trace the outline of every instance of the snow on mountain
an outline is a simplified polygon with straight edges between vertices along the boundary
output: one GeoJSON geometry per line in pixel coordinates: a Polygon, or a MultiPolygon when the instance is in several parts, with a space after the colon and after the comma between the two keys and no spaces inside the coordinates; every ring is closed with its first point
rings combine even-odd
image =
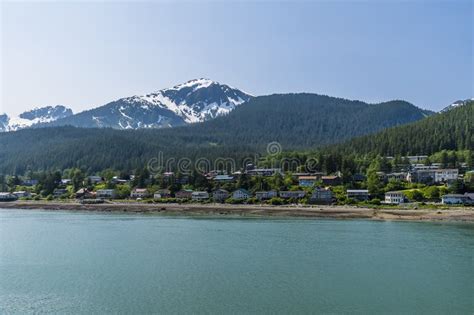
{"type": "Polygon", "coordinates": [[[439,112],[446,112],[454,108],[465,105],[469,102],[472,101],[474,101],[474,98],[470,98],[472,99],[463,100],[459,100],[446,107],[439,112]]]}
{"type": "Polygon", "coordinates": [[[144,95],[139,95],[123,98],[94,109],[83,112],[54,122],[48,125],[71,125],[79,127],[107,127],[119,129],[159,128],[172,127],[209,120],[228,113],[241,104],[249,100],[252,96],[235,88],[207,79],[202,79],[191,80],[179,85],[144,95]]]}
{"type": "Polygon", "coordinates": [[[17,130],[31,127],[36,125],[41,124],[52,122],[73,115],[72,110],[62,105],[58,105],[54,106],[49,106],[40,108],[36,108],[32,110],[23,113],[16,117],[10,117],[5,114],[0,116],[0,131],[13,131],[17,130]]]}

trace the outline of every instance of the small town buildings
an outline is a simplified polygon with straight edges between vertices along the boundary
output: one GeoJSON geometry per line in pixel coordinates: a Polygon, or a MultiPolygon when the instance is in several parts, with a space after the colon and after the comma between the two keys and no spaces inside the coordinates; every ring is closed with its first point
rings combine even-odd
{"type": "Polygon", "coordinates": [[[341,179],[340,177],[335,175],[330,175],[332,176],[322,176],[321,179],[323,185],[326,186],[336,186],[341,184],[341,179]]]}
{"type": "Polygon", "coordinates": [[[31,193],[28,191],[16,191],[12,193],[14,194],[12,195],[14,195],[18,198],[26,198],[31,197],[31,193]]]}
{"type": "Polygon", "coordinates": [[[58,197],[60,197],[68,194],[69,193],[67,189],[54,189],[53,194],[53,196],[57,198],[58,197]]]}
{"type": "Polygon", "coordinates": [[[435,173],[434,179],[435,183],[446,182],[451,182],[458,179],[459,173],[458,169],[438,169],[434,171],[435,173]]]}
{"type": "Polygon", "coordinates": [[[97,195],[97,193],[89,190],[85,188],[80,188],[75,194],[76,199],[95,199],[97,195]]]}
{"type": "Polygon", "coordinates": [[[267,200],[273,198],[278,196],[276,195],[278,195],[276,191],[272,190],[273,191],[260,191],[255,193],[256,195],[256,199],[261,201],[262,200],[267,200]]]}
{"type": "Polygon", "coordinates": [[[175,197],[178,199],[191,199],[193,191],[191,190],[181,190],[175,193],[175,197]]]}
{"type": "Polygon", "coordinates": [[[365,201],[369,199],[369,193],[367,189],[348,189],[347,192],[347,198],[361,201],[365,201]]]}
{"type": "Polygon", "coordinates": [[[442,203],[447,205],[456,204],[463,204],[465,205],[470,204],[474,204],[474,200],[469,197],[468,195],[458,194],[448,194],[441,197],[442,201],[442,203]]]}
{"type": "Polygon", "coordinates": [[[201,201],[208,200],[209,198],[209,193],[205,191],[195,191],[193,192],[192,193],[192,200],[195,201],[201,201]]]}
{"type": "Polygon", "coordinates": [[[15,201],[19,198],[15,195],[7,192],[0,192],[0,202],[15,201]]]}
{"type": "Polygon", "coordinates": [[[157,190],[154,194],[154,199],[160,200],[159,199],[171,198],[171,191],[167,189],[159,189],[161,190],[157,190]]]}
{"type": "Polygon", "coordinates": [[[304,191],[281,191],[280,190],[279,195],[281,198],[288,199],[292,198],[297,199],[304,198],[306,194],[306,192],[304,191]]]}
{"type": "Polygon", "coordinates": [[[300,187],[313,187],[315,184],[321,177],[320,177],[313,175],[306,175],[304,176],[298,176],[298,182],[300,187]]]}
{"type": "Polygon", "coordinates": [[[237,189],[237,190],[233,192],[232,197],[233,199],[238,200],[244,200],[250,198],[251,196],[250,192],[245,189],[240,188],[242,189],[237,189]]]}
{"type": "Polygon", "coordinates": [[[212,196],[214,200],[214,201],[218,202],[222,202],[229,198],[230,194],[227,190],[222,189],[218,189],[213,191],[212,196]]]}
{"type": "Polygon", "coordinates": [[[317,204],[329,204],[333,202],[333,194],[331,190],[327,188],[316,187],[313,192],[310,198],[310,203],[317,204]]]}
{"type": "Polygon", "coordinates": [[[113,189],[100,189],[96,191],[96,197],[102,199],[112,199],[116,198],[116,191],[113,189]]]}
{"type": "Polygon", "coordinates": [[[148,198],[150,195],[147,189],[137,188],[136,188],[132,190],[130,197],[133,198],[148,198]]]}
{"type": "Polygon", "coordinates": [[[385,199],[384,203],[389,204],[399,204],[404,203],[406,198],[403,192],[397,191],[392,191],[385,193],[385,199]]]}

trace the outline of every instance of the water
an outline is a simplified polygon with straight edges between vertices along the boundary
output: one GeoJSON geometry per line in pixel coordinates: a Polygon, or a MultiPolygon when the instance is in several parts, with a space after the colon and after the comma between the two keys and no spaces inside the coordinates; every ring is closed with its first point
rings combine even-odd
{"type": "Polygon", "coordinates": [[[35,211],[0,210],[0,313],[131,313],[135,314],[154,313],[282,313],[427,313],[473,314],[474,294],[474,225],[397,222],[279,219],[228,219],[163,217],[159,216],[35,211]]]}

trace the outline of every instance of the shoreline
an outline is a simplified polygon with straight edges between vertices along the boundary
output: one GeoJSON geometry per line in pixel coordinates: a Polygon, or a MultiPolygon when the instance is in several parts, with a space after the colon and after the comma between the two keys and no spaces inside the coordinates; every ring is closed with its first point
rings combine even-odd
{"type": "Polygon", "coordinates": [[[330,206],[326,205],[310,206],[301,206],[297,205],[285,206],[255,205],[204,204],[180,204],[176,203],[164,204],[124,203],[82,204],[75,202],[52,202],[19,201],[0,203],[0,209],[44,210],[55,211],[84,211],[114,213],[131,213],[193,216],[230,216],[253,217],[283,217],[310,218],[357,219],[379,220],[424,221],[453,221],[474,223],[474,207],[453,207],[446,209],[403,209],[399,208],[389,209],[375,209],[366,207],[346,206],[330,206]]]}

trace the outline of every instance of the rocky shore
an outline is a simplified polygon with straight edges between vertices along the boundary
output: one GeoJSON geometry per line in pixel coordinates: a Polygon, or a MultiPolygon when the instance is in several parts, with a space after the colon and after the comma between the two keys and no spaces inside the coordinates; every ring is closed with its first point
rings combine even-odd
{"type": "Polygon", "coordinates": [[[73,202],[17,201],[0,203],[0,209],[50,210],[75,211],[87,211],[152,214],[193,216],[194,215],[212,215],[252,217],[295,217],[318,218],[359,219],[384,220],[436,221],[457,221],[474,222],[474,207],[451,207],[444,209],[404,209],[400,208],[376,209],[352,206],[285,206],[251,205],[205,204],[168,204],[126,203],[82,204],[73,202]]]}

